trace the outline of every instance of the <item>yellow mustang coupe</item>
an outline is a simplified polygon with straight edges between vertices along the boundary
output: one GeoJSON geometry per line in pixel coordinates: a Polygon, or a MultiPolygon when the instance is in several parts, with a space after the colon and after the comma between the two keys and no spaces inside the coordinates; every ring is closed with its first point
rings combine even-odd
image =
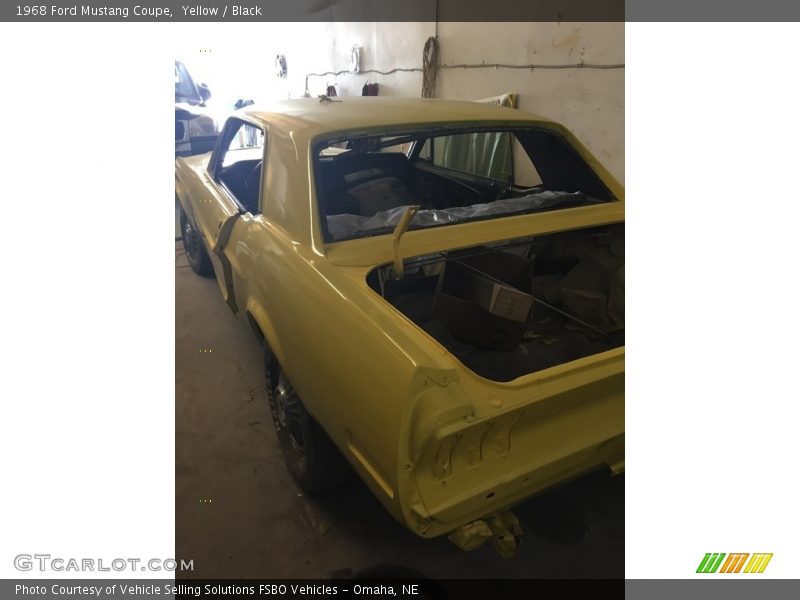
{"type": "Polygon", "coordinates": [[[549,120],[514,109],[469,102],[367,97],[332,99],[323,97],[244,109],[228,119],[212,153],[176,159],[176,195],[181,208],[182,242],[193,271],[216,278],[227,305],[250,325],[263,344],[270,409],[287,467],[302,490],[321,493],[343,479],[353,468],[387,509],[418,536],[446,535],[467,550],[490,538],[504,555],[513,555],[521,530],[509,508],[548,487],[600,467],[619,474],[624,468],[624,189],[567,129],[549,120]]]}

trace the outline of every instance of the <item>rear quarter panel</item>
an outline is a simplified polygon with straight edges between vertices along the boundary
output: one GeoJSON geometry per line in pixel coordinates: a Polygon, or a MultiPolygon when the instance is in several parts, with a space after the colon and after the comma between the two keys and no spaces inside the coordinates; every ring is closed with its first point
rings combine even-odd
{"type": "Polygon", "coordinates": [[[319,421],[385,506],[398,518],[403,520],[398,474],[408,462],[408,410],[419,391],[430,383],[417,367],[433,362],[419,358],[425,354],[418,342],[399,331],[389,310],[365,293],[364,270],[336,268],[304,246],[294,243],[286,231],[263,218],[246,215],[235,224],[229,246],[238,306],[245,308],[248,319],[255,322],[311,414],[319,421]]]}

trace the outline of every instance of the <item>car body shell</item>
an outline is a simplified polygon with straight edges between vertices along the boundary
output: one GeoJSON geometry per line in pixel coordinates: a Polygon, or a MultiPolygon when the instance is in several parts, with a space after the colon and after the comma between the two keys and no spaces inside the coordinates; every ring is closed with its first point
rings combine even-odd
{"type": "Polygon", "coordinates": [[[578,140],[561,125],[521,111],[467,102],[385,98],[346,98],[341,101],[296,100],[261,109],[252,106],[236,116],[267,131],[260,214],[243,213],[208,172],[210,154],[176,160],[176,197],[208,248],[223,297],[237,314],[247,319],[279,361],[306,406],[385,507],[414,532],[426,538],[450,532],[466,524],[501,511],[547,487],[593,469],[610,466],[617,472],[624,464],[624,347],[580,359],[502,383],[477,376],[365,283],[370,270],[393,261],[391,234],[326,244],[323,238],[314,182],[314,149],[319,140],[341,132],[387,133],[418,128],[475,125],[532,125],[558,130],[582,156],[618,200],[609,203],[410,231],[402,237],[401,252],[407,257],[503,240],[624,221],[624,189],[578,140]]]}

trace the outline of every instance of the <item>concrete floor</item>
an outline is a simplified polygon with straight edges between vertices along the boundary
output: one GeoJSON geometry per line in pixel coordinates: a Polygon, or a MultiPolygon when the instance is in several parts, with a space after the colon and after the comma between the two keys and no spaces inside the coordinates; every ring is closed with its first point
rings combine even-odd
{"type": "Polygon", "coordinates": [[[186,264],[180,242],[176,242],[176,557],[194,560],[194,571],[178,576],[201,578],[324,578],[349,575],[374,566],[401,565],[437,578],[594,577],[624,577],[624,479],[599,474],[583,478],[526,502],[515,510],[526,533],[516,559],[503,560],[488,543],[474,552],[461,551],[445,538],[421,540],[395,522],[360,481],[326,496],[312,498],[301,494],[284,467],[266,402],[260,348],[248,327],[234,317],[222,300],[215,280],[197,277],[186,264]]]}

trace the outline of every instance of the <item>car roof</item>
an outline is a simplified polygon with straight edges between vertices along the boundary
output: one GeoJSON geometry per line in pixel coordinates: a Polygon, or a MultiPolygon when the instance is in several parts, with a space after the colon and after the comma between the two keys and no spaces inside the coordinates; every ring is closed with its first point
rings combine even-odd
{"type": "Polygon", "coordinates": [[[281,101],[266,105],[252,105],[236,112],[246,114],[250,119],[311,137],[328,132],[369,129],[374,127],[496,121],[500,122],[553,123],[549,119],[519,110],[478,102],[451,100],[393,97],[357,97],[335,97],[328,101],[322,101],[318,98],[305,98],[281,101]]]}

